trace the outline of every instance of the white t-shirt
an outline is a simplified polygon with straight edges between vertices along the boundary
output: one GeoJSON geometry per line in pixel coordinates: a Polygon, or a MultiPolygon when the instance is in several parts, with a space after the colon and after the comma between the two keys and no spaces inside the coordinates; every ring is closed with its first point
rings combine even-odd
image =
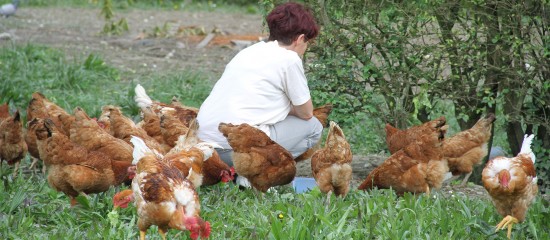
{"type": "Polygon", "coordinates": [[[247,123],[260,129],[270,136],[269,126],[285,119],[290,111],[292,105],[302,105],[310,99],[310,94],[301,59],[296,52],[280,47],[276,41],[269,42],[259,42],[239,52],[227,65],[224,72],[213,88],[210,94],[201,106],[197,118],[199,125],[198,137],[204,141],[217,143],[226,149],[231,148],[218,128],[220,122],[236,124],[247,123]]]}

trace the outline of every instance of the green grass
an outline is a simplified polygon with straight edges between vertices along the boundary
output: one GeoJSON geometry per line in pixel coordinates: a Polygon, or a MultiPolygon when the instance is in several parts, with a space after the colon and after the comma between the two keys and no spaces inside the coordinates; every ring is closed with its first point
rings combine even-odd
{"type": "Polygon", "coordinates": [[[12,107],[21,110],[26,117],[26,108],[33,92],[38,91],[42,93],[49,99],[65,109],[70,113],[77,106],[82,107],[90,116],[98,116],[102,106],[110,104],[120,106],[127,115],[138,117],[138,109],[133,99],[135,86],[139,83],[143,85],[153,99],[164,102],[168,102],[176,95],[183,103],[190,106],[199,107],[201,102],[205,99],[211,88],[211,81],[204,79],[200,73],[179,72],[174,73],[143,75],[134,81],[122,79],[120,71],[107,65],[100,56],[90,54],[82,59],[68,60],[60,51],[45,47],[33,45],[0,48],[0,88],[0,103],[9,102],[12,107]]]}
{"type": "MultiPolygon", "coordinates": [[[[354,190],[344,199],[332,198],[330,207],[326,209],[324,203],[325,196],[316,189],[310,193],[294,194],[289,187],[278,187],[278,193],[268,193],[261,197],[249,190],[241,191],[232,184],[201,188],[202,216],[213,225],[212,239],[504,239],[505,231],[494,234],[494,227],[501,219],[489,201],[458,196],[447,198],[437,192],[432,197],[408,195],[397,197],[389,190],[365,192],[354,190]]],[[[123,79],[119,70],[109,66],[98,55],[89,55],[80,59],[69,60],[58,50],[34,45],[0,48],[0,102],[10,101],[12,108],[25,109],[32,92],[39,91],[70,112],[75,106],[81,106],[92,115],[97,115],[104,104],[112,104],[122,106],[125,113],[137,118],[137,109],[133,100],[133,89],[138,80],[153,98],[167,103],[175,93],[186,104],[198,107],[210,91],[212,80],[202,78],[200,73],[153,73],[141,76],[135,82],[123,79]]],[[[51,189],[41,174],[21,174],[13,180],[10,169],[5,164],[0,172],[2,183],[0,187],[0,239],[134,239],[138,237],[136,210],[134,206],[111,213],[112,197],[117,188],[104,193],[79,198],[79,206],[71,208],[67,196],[51,189]]],[[[550,239],[549,233],[545,229],[550,218],[549,203],[538,197],[530,209],[525,222],[514,227],[513,239],[550,239]]],[[[171,230],[168,238],[188,238],[188,233],[171,230]]],[[[161,239],[155,227],[149,230],[149,239],[161,239]]],[[[22,165],[27,167],[30,161],[26,158],[22,165]]]]}
{"type": "MultiPolygon", "coordinates": [[[[376,190],[369,192],[353,190],[345,199],[332,197],[330,207],[326,208],[324,204],[325,196],[316,189],[308,193],[296,194],[288,187],[279,187],[277,193],[268,193],[263,196],[256,195],[252,190],[239,190],[233,183],[200,188],[203,218],[212,224],[212,232],[211,239],[504,239],[505,231],[494,233],[494,227],[501,219],[489,201],[458,196],[447,198],[437,192],[431,197],[408,194],[402,197],[397,197],[390,190],[376,190]]],[[[100,239],[135,239],[140,235],[136,225],[137,218],[134,206],[112,212],[112,197],[117,189],[112,189],[105,193],[79,198],[80,204],[71,208],[67,197],[51,189],[42,175],[25,175],[12,179],[10,175],[11,169],[4,168],[2,175],[4,182],[0,187],[1,214],[0,221],[0,239],[100,239]]],[[[530,208],[525,222],[514,226],[513,239],[548,239],[550,235],[544,228],[550,218],[549,203],[539,197],[530,208]]],[[[188,233],[175,230],[171,230],[167,236],[171,239],[189,237],[188,233]]],[[[149,239],[161,239],[155,226],[148,231],[149,239]]]]}

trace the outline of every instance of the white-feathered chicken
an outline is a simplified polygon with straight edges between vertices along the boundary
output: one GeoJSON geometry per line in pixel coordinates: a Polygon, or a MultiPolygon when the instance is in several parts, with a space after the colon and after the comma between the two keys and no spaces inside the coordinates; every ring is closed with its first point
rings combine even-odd
{"type": "MultiPolygon", "coordinates": [[[[146,146],[143,140],[137,137],[132,137],[131,141],[134,146],[133,156],[134,158],[133,163],[137,166],[136,170],[136,174],[132,182],[132,188],[136,204],[138,216],[138,227],[140,231],[140,239],[144,240],[147,229],[152,225],[156,225],[161,236],[165,239],[165,234],[169,228],[183,230],[189,230],[191,239],[203,238],[207,238],[211,232],[209,222],[204,221],[200,216],[200,203],[198,195],[192,183],[186,179],[184,175],[168,161],[162,159],[146,146]]],[[[214,150],[204,152],[205,158],[209,158],[214,150]]]]}
{"type": "Polygon", "coordinates": [[[534,135],[525,135],[521,150],[516,157],[511,158],[503,157],[497,157],[489,161],[482,172],[482,181],[484,186],[489,193],[493,201],[498,213],[504,217],[502,221],[496,226],[496,231],[506,228],[508,228],[508,238],[510,238],[513,224],[524,221],[528,209],[530,205],[534,200],[538,192],[537,179],[534,163],[535,163],[535,156],[531,149],[531,145],[534,135]]]}

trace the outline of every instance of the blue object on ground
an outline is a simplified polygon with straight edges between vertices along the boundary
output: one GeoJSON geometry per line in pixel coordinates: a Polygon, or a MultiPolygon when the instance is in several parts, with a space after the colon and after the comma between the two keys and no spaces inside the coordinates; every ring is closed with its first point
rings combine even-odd
{"type": "Polygon", "coordinates": [[[317,186],[316,182],[314,178],[300,177],[294,177],[296,178],[292,181],[292,185],[296,193],[302,193],[310,190],[317,186]]]}

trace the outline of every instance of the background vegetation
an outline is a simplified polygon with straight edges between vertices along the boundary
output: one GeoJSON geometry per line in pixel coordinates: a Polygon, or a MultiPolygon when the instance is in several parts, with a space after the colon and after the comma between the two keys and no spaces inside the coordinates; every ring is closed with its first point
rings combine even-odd
{"type": "MultiPolygon", "coordinates": [[[[479,118],[488,113],[496,113],[498,120],[494,129],[494,144],[508,149],[508,155],[515,155],[519,150],[524,134],[532,133],[536,135],[537,170],[543,191],[550,191],[550,80],[550,1],[480,1],[476,0],[448,1],[365,1],[331,0],[304,0],[314,12],[322,26],[322,31],[310,53],[308,72],[316,103],[335,102],[337,112],[334,116],[348,127],[358,126],[352,138],[355,142],[370,142],[366,149],[379,149],[381,139],[372,135],[385,136],[381,127],[386,122],[402,128],[444,115],[449,119],[451,126],[450,134],[470,128],[479,118]]],[[[287,1],[268,0],[262,1],[268,9],[275,4],[287,1]]]]}

